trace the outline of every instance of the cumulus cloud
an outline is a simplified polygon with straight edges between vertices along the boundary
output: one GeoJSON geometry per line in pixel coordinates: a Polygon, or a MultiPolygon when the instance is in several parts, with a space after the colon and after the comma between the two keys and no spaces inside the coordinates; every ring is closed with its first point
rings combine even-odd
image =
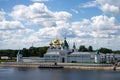
{"type": "Polygon", "coordinates": [[[119,7],[114,5],[111,5],[107,3],[105,4],[100,7],[102,11],[106,13],[119,14],[120,10],[119,12],[119,7]]]}
{"type": "Polygon", "coordinates": [[[22,24],[18,21],[9,21],[3,20],[5,21],[1,21],[0,24],[0,30],[14,30],[23,29],[26,28],[22,25],[24,24],[22,24]]]}
{"type": "Polygon", "coordinates": [[[15,38],[23,36],[26,34],[28,34],[34,31],[30,29],[26,29],[23,24],[22,24],[18,21],[1,21],[0,24],[0,31],[1,41],[2,41],[6,39],[15,38]]]}
{"type": "Polygon", "coordinates": [[[94,31],[92,32],[94,37],[98,36],[99,37],[104,37],[108,38],[118,36],[119,35],[120,27],[120,26],[116,21],[115,17],[110,17],[110,18],[106,16],[102,15],[98,16],[96,16],[90,19],[92,20],[91,25],[91,29],[94,31]]]}
{"type": "Polygon", "coordinates": [[[20,45],[20,44],[23,45],[20,42],[21,39],[23,39],[26,36],[34,32],[34,30],[29,29],[25,28],[25,26],[22,23],[18,21],[7,21],[7,20],[4,20],[0,22],[0,44],[1,44],[1,47],[0,47],[1,49],[4,49],[4,48],[11,48],[11,49],[13,48],[15,49],[18,48],[18,43],[20,45]],[[12,48],[11,45],[13,45],[12,48]],[[15,45],[13,45],[14,43],[15,45]],[[17,47],[16,46],[17,46],[17,47]]]}
{"type": "Polygon", "coordinates": [[[89,33],[90,31],[89,30],[90,20],[86,19],[81,20],[83,21],[72,22],[71,25],[71,27],[74,31],[77,37],[85,38],[86,37],[90,37],[89,33]]]}
{"type": "Polygon", "coordinates": [[[60,37],[66,37],[64,36],[71,37],[75,37],[74,31],[72,30],[71,29],[69,26],[70,25],[64,24],[61,26],[60,25],[57,27],[48,27],[40,29],[34,36],[38,36],[40,38],[48,38],[46,39],[50,38],[53,39],[51,38],[60,37]]]}
{"type": "Polygon", "coordinates": [[[65,11],[55,12],[53,12],[47,8],[47,6],[43,3],[34,3],[34,4],[27,6],[22,5],[18,5],[13,8],[13,10],[10,15],[16,20],[25,21],[28,23],[38,25],[42,25],[40,26],[44,27],[56,26],[56,21],[65,21],[69,20],[72,16],[71,14],[65,11]]]}
{"type": "Polygon", "coordinates": [[[40,18],[50,17],[49,13],[50,14],[51,13],[43,3],[35,3],[32,5],[27,6],[23,5],[17,5],[13,7],[13,10],[10,15],[16,20],[27,20],[37,18],[41,17],[40,18]],[[23,16],[23,14],[24,14],[24,15],[23,16]]]}
{"type": "Polygon", "coordinates": [[[115,0],[93,0],[95,1],[90,1],[81,5],[80,3],[80,7],[85,8],[93,7],[97,7],[105,13],[115,15],[119,15],[120,17],[119,13],[120,15],[120,1],[118,0],[113,1],[115,0]]]}
{"type": "Polygon", "coordinates": [[[118,23],[117,22],[115,18],[116,17],[108,17],[104,15],[98,15],[100,16],[95,16],[90,19],[84,19],[81,21],[76,22],[72,22],[71,27],[74,31],[74,33],[75,33],[77,37],[84,38],[97,38],[95,37],[102,38],[114,38],[119,36],[120,32],[120,24],[118,23]]]}

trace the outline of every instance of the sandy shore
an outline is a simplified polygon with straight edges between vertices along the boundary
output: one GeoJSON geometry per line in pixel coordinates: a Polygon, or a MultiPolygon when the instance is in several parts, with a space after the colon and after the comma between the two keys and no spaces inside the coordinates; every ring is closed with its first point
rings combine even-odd
{"type": "MultiPolygon", "coordinates": [[[[77,63],[57,63],[57,65],[63,66],[65,68],[74,69],[78,69],[91,70],[113,70],[113,66],[110,64],[85,64],[81,63],[83,64],[77,63]]],[[[0,67],[35,67],[36,68],[40,66],[41,65],[54,65],[54,63],[2,63],[1,62],[0,67]]],[[[120,70],[120,66],[115,68],[117,69],[115,70],[120,70]]]]}
{"type": "MultiPolygon", "coordinates": [[[[113,67],[96,67],[92,66],[94,67],[90,66],[85,67],[87,66],[64,66],[64,68],[76,69],[89,70],[113,70],[113,67]]],[[[117,67],[116,70],[120,70],[120,67],[117,67]]]]}

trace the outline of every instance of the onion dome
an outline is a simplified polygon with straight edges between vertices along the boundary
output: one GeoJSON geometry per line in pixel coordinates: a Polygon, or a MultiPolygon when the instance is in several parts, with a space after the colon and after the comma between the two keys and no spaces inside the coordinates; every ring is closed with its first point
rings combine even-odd
{"type": "Polygon", "coordinates": [[[54,42],[54,44],[60,45],[60,43],[59,39],[55,39],[54,42]]]}
{"type": "Polygon", "coordinates": [[[60,44],[59,40],[56,44],[59,45],[60,45],[60,44]]]}

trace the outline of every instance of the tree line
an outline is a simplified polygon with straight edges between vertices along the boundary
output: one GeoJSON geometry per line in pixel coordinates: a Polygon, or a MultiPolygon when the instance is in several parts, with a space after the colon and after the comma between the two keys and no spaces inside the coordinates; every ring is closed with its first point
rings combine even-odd
{"type": "MultiPolygon", "coordinates": [[[[81,45],[78,50],[80,52],[95,52],[97,50],[93,50],[92,46],[90,46],[87,48],[83,45],[81,45]]],[[[101,47],[99,50],[98,48],[99,52],[106,54],[107,53],[116,53],[120,54],[120,51],[112,51],[112,49],[105,48],[101,47]]]]}
{"type": "MultiPolygon", "coordinates": [[[[47,46],[43,47],[30,47],[29,49],[25,48],[21,49],[20,51],[24,58],[25,57],[29,57],[34,56],[39,57],[43,57],[49,47],[47,46]]],[[[7,56],[11,58],[16,57],[16,56],[18,52],[18,50],[14,50],[9,49],[5,50],[0,50],[0,56],[7,56]]],[[[81,52],[94,52],[97,51],[92,49],[94,48],[91,46],[90,46],[86,48],[84,45],[80,45],[78,51],[81,52]]],[[[113,53],[120,54],[120,50],[113,51],[112,49],[105,48],[101,47],[103,48],[98,49],[100,52],[105,54],[106,53],[113,53]]]]}
{"type": "MultiPolygon", "coordinates": [[[[43,47],[30,47],[29,49],[25,48],[24,48],[20,50],[20,55],[21,53],[23,57],[29,57],[34,56],[39,57],[43,57],[49,47],[47,46],[43,47]]],[[[7,56],[11,58],[11,60],[14,56],[15,58],[19,50],[14,50],[8,49],[6,50],[0,50],[0,56],[7,56]]]]}

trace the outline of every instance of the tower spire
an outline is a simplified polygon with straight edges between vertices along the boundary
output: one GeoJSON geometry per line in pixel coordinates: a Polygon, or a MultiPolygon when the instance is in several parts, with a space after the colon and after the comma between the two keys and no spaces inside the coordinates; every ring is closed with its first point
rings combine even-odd
{"type": "Polygon", "coordinates": [[[75,42],[73,44],[73,49],[76,49],[75,42]]]}
{"type": "Polygon", "coordinates": [[[65,35],[64,40],[66,40],[66,36],[65,35]]]}
{"type": "Polygon", "coordinates": [[[63,49],[69,49],[69,46],[66,40],[66,36],[64,39],[64,41],[62,45],[63,49]]]}
{"type": "Polygon", "coordinates": [[[77,51],[76,46],[74,41],[73,46],[73,50],[72,48],[73,52],[76,52],[77,51]]]}
{"type": "Polygon", "coordinates": [[[33,48],[33,44],[32,42],[32,46],[33,48]]]}

